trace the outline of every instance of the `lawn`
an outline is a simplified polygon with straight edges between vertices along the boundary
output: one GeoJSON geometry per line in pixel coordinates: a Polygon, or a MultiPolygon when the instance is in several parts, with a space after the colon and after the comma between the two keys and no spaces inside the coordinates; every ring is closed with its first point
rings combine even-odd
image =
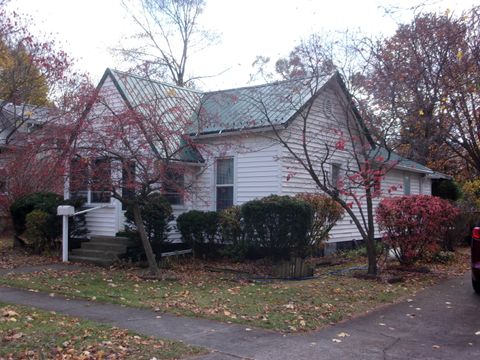
{"type": "Polygon", "coordinates": [[[202,349],[188,346],[180,342],[166,341],[138,335],[132,332],[70,317],[20,306],[9,305],[0,303],[0,359],[153,359],[180,359],[207,352],[202,349]]]}
{"type": "Polygon", "coordinates": [[[358,278],[351,272],[347,272],[342,275],[331,273],[336,270],[359,265],[358,259],[350,260],[339,265],[317,268],[315,279],[300,281],[282,281],[252,282],[228,272],[210,272],[201,262],[178,265],[169,270],[165,280],[146,280],[142,278],[138,269],[106,269],[87,267],[81,270],[57,271],[47,271],[18,275],[8,275],[0,278],[0,284],[64,295],[136,307],[150,308],[160,312],[168,312],[181,315],[194,316],[288,332],[305,331],[316,329],[354,316],[413,295],[419,290],[436,282],[447,274],[465,272],[463,263],[468,264],[466,251],[457,253],[458,260],[448,265],[429,265],[434,271],[429,274],[400,272],[404,281],[390,284],[385,281],[358,278]]]}

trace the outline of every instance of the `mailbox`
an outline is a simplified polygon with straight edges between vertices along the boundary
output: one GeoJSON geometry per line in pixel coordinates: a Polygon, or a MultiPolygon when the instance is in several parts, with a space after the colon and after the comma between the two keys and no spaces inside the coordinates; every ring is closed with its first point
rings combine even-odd
{"type": "Polygon", "coordinates": [[[74,215],[75,210],[73,206],[66,205],[62,205],[57,207],[57,215],[69,216],[74,215]]]}

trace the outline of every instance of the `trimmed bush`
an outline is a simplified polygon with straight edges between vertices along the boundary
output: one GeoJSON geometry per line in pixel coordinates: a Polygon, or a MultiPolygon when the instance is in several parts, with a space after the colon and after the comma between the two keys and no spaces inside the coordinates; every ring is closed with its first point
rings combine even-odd
{"type": "MultiPolygon", "coordinates": [[[[164,244],[167,238],[168,224],[173,218],[171,205],[165,197],[158,193],[151,193],[140,206],[140,210],[147,235],[154,251],[157,255],[161,253],[163,244],[164,244]]],[[[140,242],[140,238],[137,231],[134,219],[132,206],[127,206],[125,213],[127,234],[132,238],[140,242]]]]}
{"type": "Polygon", "coordinates": [[[47,212],[37,209],[27,214],[26,219],[26,229],[24,235],[30,244],[33,246],[35,253],[39,253],[47,249],[52,249],[56,247],[55,238],[50,237],[52,233],[49,228],[49,215],[47,212]]]}
{"type": "Polygon", "coordinates": [[[223,252],[226,256],[233,258],[237,260],[244,260],[248,252],[252,250],[252,246],[247,240],[244,229],[244,223],[242,219],[241,208],[240,206],[233,206],[224,210],[219,213],[219,231],[223,242],[226,246],[223,252]]]}
{"type": "Polygon", "coordinates": [[[312,227],[310,233],[310,245],[317,248],[321,246],[325,240],[328,240],[330,231],[337,222],[337,221],[341,219],[344,213],[343,208],[333,199],[325,195],[317,194],[302,193],[295,196],[295,197],[309,204],[312,208],[314,212],[312,227]]]}
{"type": "Polygon", "coordinates": [[[40,192],[28,195],[17,200],[10,206],[10,211],[15,232],[18,236],[22,235],[26,229],[26,215],[35,210],[41,210],[48,214],[49,232],[48,237],[53,238],[61,235],[61,226],[62,218],[56,215],[57,207],[63,203],[63,197],[54,193],[40,192]]]}
{"type": "MultiPolygon", "coordinates": [[[[57,215],[57,207],[60,205],[70,205],[78,209],[83,206],[84,200],[79,199],[73,200],[63,200],[63,196],[53,193],[40,192],[27,195],[17,200],[11,205],[10,210],[14,229],[17,236],[26,235],[27,241],[37,253],[47,250],[57,249],[58,245],[58,241],[62,234],[62,217],[57,215]],[[37,224],[33,227],[40,227],[35,231],[36,235],[32,237],[32,228],[27,225],[27,216],[35,211],[35,221],[32,219],[37,224]],[[40,220],[38,210],[46,214],[46,218],[41,221],[46,223],[42,226],[38,225],[40,220]],[[33,238],[37,239],[34,242],[33,238]]],[[[69,217],[69,237],[81,238],[85,237],[87,233],[85,215],[82,214],[74,217],[69,217]]]]}
{"type": "Polygon", "coordinates": [[[254,246],[266,249],[268,253],[274,260],[287,259],[293,256],[305,257],[310,249],[310,240],[309,235],[312,227],[314,215],[314,211],[311,205],[303,201],[286,196],[272,195],[261,199],[249,201],[242,206],[241,213],[245,223],[245,234],[247,238],[254,246]]]}
{"type": "Polygon", "coordinates": [[[191,210],[178,216],[177,221],[177,227],[182,236],[182,240],[191,246],[193,250],[194,256],[202,252],[207,256],[213,249],[218,230],[218,219],[219,217],[217,212],[209,211],[205,212],[196,210],[191,210]]]}
{"type": "Polygon", "coordinates": [[[380,203],[377,209],[376,217],[380,230],[384,232],[383,238],[385,243],[391,247],[401,264],[409,265],[414,263],[418,260],[434,253],[439,250],[439,245],[444,239],[449,229],[453,224],[459,212],[450,202],[436,197],[425,195],[411,195],[384,199],[380,203]]]}

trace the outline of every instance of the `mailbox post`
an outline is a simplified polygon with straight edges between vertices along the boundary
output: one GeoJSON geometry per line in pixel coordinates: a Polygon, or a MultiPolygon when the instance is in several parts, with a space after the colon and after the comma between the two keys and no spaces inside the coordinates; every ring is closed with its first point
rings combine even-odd
{"type": "Polygon", "coordinates": [[[72,206],[67,205],[57,206],[57,215],[62,216],[62,227],[63,225],[62,234],[62,261],[64,262],[68,262],[68,217],[74,215],[75,208],[72,206]]]}

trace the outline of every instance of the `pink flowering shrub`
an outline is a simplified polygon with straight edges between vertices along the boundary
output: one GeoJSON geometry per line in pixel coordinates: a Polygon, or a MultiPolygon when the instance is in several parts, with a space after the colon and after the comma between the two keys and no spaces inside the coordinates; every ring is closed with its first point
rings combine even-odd
{"type": "Polygon", "coordinates": [[[446,235],[447,231],[453,224],[460,211],[449,202],[440,198],[427,195],[411,195],[383,199],[376,210],[376,219],[380,229],[384,233],[383,238],[385,243],[391,247],[401,264],[412,264],[421,258],[438,250],[440,244],[446,235]]]}

